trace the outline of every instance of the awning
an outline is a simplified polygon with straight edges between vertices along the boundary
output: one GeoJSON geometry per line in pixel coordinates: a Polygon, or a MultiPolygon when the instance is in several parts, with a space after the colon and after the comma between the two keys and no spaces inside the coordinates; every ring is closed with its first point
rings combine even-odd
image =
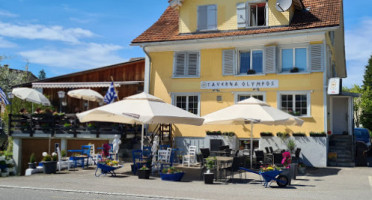
{"type": "MultiPolygon", "coordinates": [[[[112,82],[38,82],[36,83],[32,83],[32,88],[100,88],[109,87],[111,83],[112,82]]],[[[142,81],[124,81],[120,82],[114,82],[114,86],[116,87],[120,87],[122,85],[131,85],[140,84],[144,82],[142,81]]]]}

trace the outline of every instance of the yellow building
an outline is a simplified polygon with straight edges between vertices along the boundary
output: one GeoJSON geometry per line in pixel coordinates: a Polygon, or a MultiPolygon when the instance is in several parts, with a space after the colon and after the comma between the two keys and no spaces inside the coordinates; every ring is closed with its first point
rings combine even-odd
{"type": "MultiPolygon", "coordinates": [[[[341,113],[349,115],[352,107],[349,97],[332,97],[327,94],[328,80],[333,77],[346,78],[342,0],[288,0],[278,5],[276,0],[169,0],[170,5],[157,22],[137,38],[132,41],[132,45],[142,47],[146,54],[145,91],[175,105],[198,115],[202,116],[231,105],[250,96],[263,100],[272,106],[298,116],[305,121],[302,127],[256,125],[254,131],[254,138],[259,139],[261,132],[272,132],[275,136],[276,132],[300,132],[308,134],[312,132],[329,132],[336,133],[351,132],[352,118],[334,119],[341,114],[334,111],[342,107],[341,113]]],[[[204,138],[207,131],[234,132],[240,141],[249,138],[250,126],[206,125],[200,127],[184,125],[173,125],[175,136],[179,138],[204,138]]]]}

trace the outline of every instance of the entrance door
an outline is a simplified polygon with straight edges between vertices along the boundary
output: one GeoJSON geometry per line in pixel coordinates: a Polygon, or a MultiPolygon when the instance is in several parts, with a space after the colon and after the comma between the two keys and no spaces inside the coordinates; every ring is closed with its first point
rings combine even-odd
{"type": "Polygon", "coordinates": [[[349,129],[350,131],[350,111],[349,113],[350,108],[349,97],[333,97],[332,100],[332,134],[339,134],[348,133],[350,134],[349,129]]]}

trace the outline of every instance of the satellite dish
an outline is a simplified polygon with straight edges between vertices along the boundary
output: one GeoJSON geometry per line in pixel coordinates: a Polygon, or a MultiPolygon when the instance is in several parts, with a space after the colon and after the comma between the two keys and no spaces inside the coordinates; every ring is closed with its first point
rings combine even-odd
{"type": "Polygon", "coordinates": [[[276,3],[276,9],[280,12],[284,12],[288,10],[291,6],[292,4],[292,0],[277,0],[276,3]]]}

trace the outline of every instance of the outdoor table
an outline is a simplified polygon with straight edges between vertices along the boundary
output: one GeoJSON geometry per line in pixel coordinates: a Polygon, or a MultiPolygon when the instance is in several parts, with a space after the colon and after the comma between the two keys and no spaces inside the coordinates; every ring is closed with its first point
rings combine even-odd
{"type": "MultiPolygon", "coordinates": [[[[77,166],[77,161],[80,160],[82,161],[82,165],[81,165],[84,170],[84,162],[85,158],[89,158],[86,156],[71,156],[73,157],[69,157],[74,161],[74,166],[76,170],[77,166]]],[[[87,161],[87,167],[88,165],[88,159],[87,161]]]]}
{"type": "Polygon", "coordinates": [[[219,156],[226,156],[227,154],[227,152],[225,151],[210,151],[211,156],[212,155],[219,156]]]}
{"type": "Polygon", "coordinates": [[[233,161],[233,157],[216,156],[215,159],[216,157],[216,165],[217,173],[216,171],[217,175],[216,173],[217,180],[220,176],[220,170],[225,169],[231,166],[233,161]]]}

